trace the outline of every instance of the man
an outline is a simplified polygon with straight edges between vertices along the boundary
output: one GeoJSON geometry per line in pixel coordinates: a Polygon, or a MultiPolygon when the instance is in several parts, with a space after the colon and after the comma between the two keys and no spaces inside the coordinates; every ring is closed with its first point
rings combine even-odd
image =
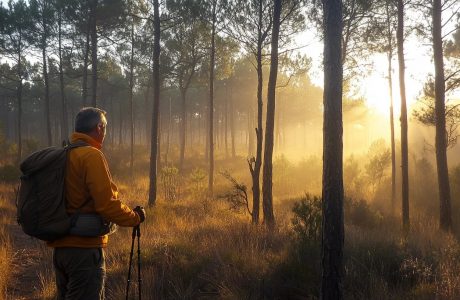
{"type": "MultiPolygon", "coordinates": [[[[133,211],[118,199],[117,187],[113,182],[104,154],[100,151],[106,134],[107,121],[105,116],[106,112],[98,108],[88,107],[80,110],[75,118],[75,131],[71,137],[71,143],[83,143],[87,145],[69,151],[66,168],[65,183],[67,207],[68,214],[87,214],[96,213],[106,220],[121,226],[136,226],[145,220],[145,210],[137,206],[133,211]]],[[[58,299],[104,299],[105,261],[103,248],[107,246],[108,235],[98,236],[82,236],[70,235],[47,244],[54,248],[53,261],[55,270],[58,299]]]]}

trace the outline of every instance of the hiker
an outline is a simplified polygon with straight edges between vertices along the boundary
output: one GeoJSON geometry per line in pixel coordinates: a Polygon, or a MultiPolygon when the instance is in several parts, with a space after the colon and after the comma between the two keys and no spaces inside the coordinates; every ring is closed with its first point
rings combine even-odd
{"type": "Polygon", "coordinates": [[[95,216],[102,217],[105,221],[114,223],[120,226],[134,227],[145,221],[145,210],[141,207],[137,207],[133,210],[121,202],[118,198],[117,188],[112,179],[104,154],[100,151],[106,134],[107,121],[105,116],[106,112],[98,108],[86,107],[79,111],[75,119],[75,131],[71,136],[71,143],[85,143],[85,145],[71,150],[67,160],[65,179],[65,192],[67,204],[67,211],[70,215],[75,214],[79,216],[69,235],[54,241],[47,242],[48,246],[54,247],[53,260],[55,272],[58,299],[104,299],[104,284],[106,272],[105,266],[104,249],[108,242],[108,235],[94,236],[90,233],[85,233],[86,228],[79,228],[80,216],[95,216]]]}

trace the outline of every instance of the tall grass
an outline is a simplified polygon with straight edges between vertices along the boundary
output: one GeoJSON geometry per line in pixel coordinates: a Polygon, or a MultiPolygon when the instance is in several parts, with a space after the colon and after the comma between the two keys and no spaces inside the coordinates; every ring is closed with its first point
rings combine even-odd
{"type": "Polygon", "coordinates": [[[5,299],[7,294],[7,288],[10,277],[11,257],[11,244],[9,236],[7,232],[3,226],[0,226],[0,271],[1,269],[0,276],[0,295],[3,295],[2,298],[5,299]]]}
{"type": "Polygon", "coordinates": [[[0,184],[0,294],[4,300],[7,298],[8,290],[8,285],[11,278],[10,278],[12,262],[12,246],[10,237],[7,226],[11,223],[12,208],[10,203],[8,203],[13,193],[12,186],[4,184],[0,184]]]}

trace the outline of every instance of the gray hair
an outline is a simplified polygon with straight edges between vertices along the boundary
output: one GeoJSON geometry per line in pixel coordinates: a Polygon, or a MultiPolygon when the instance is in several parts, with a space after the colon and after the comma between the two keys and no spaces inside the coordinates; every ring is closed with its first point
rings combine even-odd
{"type": "Polygon", "coordinates": [[[77,114],[75,120],[75,131],[82,133],[88,133],[92,131],[97,125],[103,121],[103,116],[107,115],[105,110],[93,107],[83,107],[77,114]]]}

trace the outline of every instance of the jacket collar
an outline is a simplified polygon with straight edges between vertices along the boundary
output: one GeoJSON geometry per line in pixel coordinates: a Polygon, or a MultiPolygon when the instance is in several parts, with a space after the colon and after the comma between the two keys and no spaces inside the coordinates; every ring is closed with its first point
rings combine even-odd
{"type": "Polygon", "coordinates": [[[71,134],[71,143],[75,143],[76,142],[79,140],[81,140],[87,143],[91,146],[96,148],[100,150],[102,148],[102,144],[97,141],[91,137],[83,133],[75,132],[71,134]]]}

